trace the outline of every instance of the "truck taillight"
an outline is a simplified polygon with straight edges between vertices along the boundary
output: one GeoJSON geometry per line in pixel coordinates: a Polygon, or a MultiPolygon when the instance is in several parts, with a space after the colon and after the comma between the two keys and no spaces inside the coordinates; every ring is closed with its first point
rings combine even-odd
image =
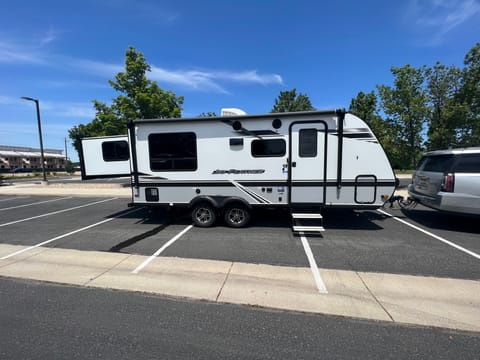
{"type": "Polygon", "coordinates": [[[444,180],[442,188],[442,191],[447,192],[453,192],[454,190],[455,179],[454,174],[449,173],[444,176],[444,180]]]}

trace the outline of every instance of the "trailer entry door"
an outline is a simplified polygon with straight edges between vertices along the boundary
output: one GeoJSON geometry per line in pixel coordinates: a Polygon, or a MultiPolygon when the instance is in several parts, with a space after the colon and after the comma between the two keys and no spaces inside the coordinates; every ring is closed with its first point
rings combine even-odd
{"type": "Polygon", "coordinates": [[[296,122],[291,124],[289,134],[290,138],[289,155],[289,201],[291,205],[299,204],[324,205],[326,200],[326,172],[327,126],[326,122],[319,120],[314,121],[306,121],[296,122]]]}

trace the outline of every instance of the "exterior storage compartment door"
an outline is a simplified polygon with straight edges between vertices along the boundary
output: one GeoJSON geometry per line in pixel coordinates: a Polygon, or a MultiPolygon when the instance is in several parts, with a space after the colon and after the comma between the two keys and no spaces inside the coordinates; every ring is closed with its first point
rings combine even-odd
{"type": "Polygon", "coordinates": [[[376,196],[377,190],[377,177],[374,175],[360,175],[355,178],[355,202],[361,204],[371,204],[375,203],[376,196]]]}
{"type": "Polygon", "coordinates": [[[81,166],[82,180],[101,178],[111,178],[131,175],[130,160],[130,149],[127,136],[122,134],[121,136],[98,137],[92,138],[85,138],[81,140],[80,164],[81,166]]]}

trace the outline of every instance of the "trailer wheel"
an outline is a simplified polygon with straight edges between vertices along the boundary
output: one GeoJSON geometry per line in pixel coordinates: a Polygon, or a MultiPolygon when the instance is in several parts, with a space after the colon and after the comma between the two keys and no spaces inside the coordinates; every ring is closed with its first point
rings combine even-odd
{"type": "Polygon", "coordinates": [[[236,228],[240,228],[246,226],[250,219],[250,213],[248,209],[244,205],[240,204],[230,204],[232,205],[227,205],[224,211],[224,220],[228,226],[236,228]]]}
{"type": "Polygon", "coordinates": [[[192,220],[196,227],[209,227],[213,225],[216,220],[216,210],[212,205],[208,203],[204,202],[197,204],[193,207],[192,212],[192,220]]]}

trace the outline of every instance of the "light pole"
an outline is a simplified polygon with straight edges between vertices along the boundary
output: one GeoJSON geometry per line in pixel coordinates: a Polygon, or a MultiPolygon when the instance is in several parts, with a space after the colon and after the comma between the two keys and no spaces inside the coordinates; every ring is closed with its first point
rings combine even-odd
{"type": "Polygon", "coordinates": [[[29,97],[21,97],[22,99],[35,102],[36,108],[38,126],[39,136],[40,147],[41,157],[41,162],[43,178],[44,183],[47,183],[46,173],[45,168],[45,164],[44,153],[42,136],[41,123],[39,105],[39,101],[40,100],[29,97]]]}

